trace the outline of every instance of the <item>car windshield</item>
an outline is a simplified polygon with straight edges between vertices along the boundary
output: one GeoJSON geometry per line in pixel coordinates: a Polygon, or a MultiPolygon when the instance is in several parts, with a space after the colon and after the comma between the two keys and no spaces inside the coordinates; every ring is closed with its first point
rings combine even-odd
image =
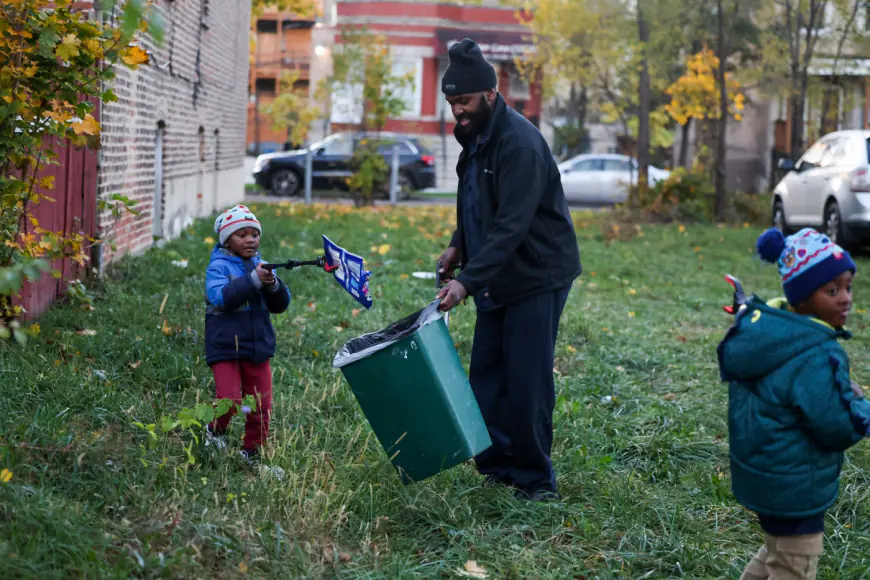
{"type": "Polygon", "coordinates": [[[417,139],[412,138],[407,140],[418,150],[420,155],[430,155],[433,153],[417,139]]]}
{"type": "Polygon", "coordinates": [[[325,147],[342,136],[338,134],[336,135],[331,135],[319,141],[312,143],[308,148],[312,151],[325,147]]]}

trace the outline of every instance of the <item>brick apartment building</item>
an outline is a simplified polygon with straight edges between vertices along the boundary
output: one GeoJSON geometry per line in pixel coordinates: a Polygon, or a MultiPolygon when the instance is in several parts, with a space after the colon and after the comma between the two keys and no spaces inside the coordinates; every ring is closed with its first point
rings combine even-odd
{"type": "MultiPolygon", "coordinates": [[[[193,220],[244,198],[245,113],[247,97],[250,16],[250,1],[231,0],[154,0],[152,5],[165,21],[165,38],[161,46],[145,35],[139,42],[150,54],[150,64],[133,71],[118,65],[116,78],[102,89],[113,89],[117,102],[95,102],[94,116],[101,122],[101,149],[97,152],[63,143],[55,144],[58,164],[44,167],[41,174],[55,178],[55,189],[45,192],[54,202],[37,205],[38,220],[67,235],[74,233],[104,239],[112,244],[96,244],[87,269],[69,260],[57,260],[51,265],[61,276],[45,276],[27,284],[12,298],[32,319],[46,310],[55,298],[63,294],[69,281],[84,277],[92,267],[101,272],[110,260],[126,253],[137,253],[150,248],[156,239],[177,237],[193,220]],[[116,220],[109,210],[98,212],[98,196],[107,200],[117,193],[135,201],[137,213],[116,220]]],[[[108,20],[114,16],[109,12],[98,12],[90,0],[75,3],[90,19],[108,20]]]]}
{"type": "MultiPolygon", "coordinates": [[[[173,238],[194,220],[240,200],[244,193],[244,167],[246,110],[249,61],[250,2],[235,0],[155,0],[154,5],[165,21],[165,37],[161,46],[146,37],[143,43],[151,55],[151,64],[132,71],[120,66],[112,87],[119,101],[101,104],[102,143],[98,168],[98,193],[104,198],[120,193],[134,200],[139,213],[116,222],[107,212],[98,217],[99,234],[115,243],[117,253],[140,252],[151,246],[155,238],[173,238]]],[[[110,258],[106,247],[94,266],[101,267],[110,258]]]]}
{"type": "MultiPolygon", "coordinates": [[[[475,5],[463,5],[433,1],[405,0],[324,0],[323,10],[324,20],[313,29],[314,52],[310,81],[313,86],[330,74],[332,51],[340,40],[339,29],[346,26],[367,28],[370,33],[384,35],[392,47],[394,69],[398,74],[415,73],[414,89],[406,94],[407,109],[400,119],[389,120],[385,130],[416,135],[436,153],[439,189],[455,189],[456,179],[454,167],[460,149],[451,135],[454,122],[440,89],[440,80],[449,62],[448,47],[468,36],[480,44],[484,54],[496,68],[499,81],[499,90],[509,104],[538,125],[541,113],[541,95],[536,85],[529,86],[518,73],[513,58],[532,46],[528,31],[518,20],[514,8],[506,8],[497,0],[485,0],[475,5]]],[[[358,121],[344,112],[354,108],[334,101],[330,106],[332,131],[358,121]]]]}
{"type": "Polygon", "coordinates": [[[271,122],[263,112],[263,108],[281,92],[281,73],[292,71],[297,76],[294,89],[306,94],[312,89],[309,85],[312,44],[312,29],[315,25],[314,17],[301,18],[292,14],[268,12],[258,18],[252,31],[255,45],[251,61],[249,87],[250,97],[247,112],[247,153],[252,154],[268,153],[282,148],[287,141],[288,131],[274,129],[271,122]]]}

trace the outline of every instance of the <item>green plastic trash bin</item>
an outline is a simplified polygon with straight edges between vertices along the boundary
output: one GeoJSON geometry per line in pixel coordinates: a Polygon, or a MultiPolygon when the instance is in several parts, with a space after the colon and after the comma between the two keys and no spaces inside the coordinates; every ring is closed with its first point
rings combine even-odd
{"type": "Polygon", "coordinates": [[[335,355],[334,366],[341,369],[366,417],[387,455],[405,484],[425,479],[471,458],[492,445],[486,427],[442,314],[438,308],[440,301],[436,302],[379,332],[364,335],[350,341],[335,355]]]}

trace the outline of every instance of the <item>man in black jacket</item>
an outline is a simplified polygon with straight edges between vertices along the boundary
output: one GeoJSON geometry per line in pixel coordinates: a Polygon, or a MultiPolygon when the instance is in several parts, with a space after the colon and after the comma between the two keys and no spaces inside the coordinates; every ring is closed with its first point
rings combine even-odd
{"type": "Polygon", "coordinates": [[[474,459],[479,470],[489,481],[516,487],[518,497],[537,500],[558,494],[551,459],[555,390],[553,374],[555,343],[561,316],[573,281],[582,273],[576,236],[556,164],[542,135],[529,121],[506,105],[496,89],[496,73],[473,41],[466,39],[450,48],[450,64],[442,80],[442,89],[458,123],[453,133],[463,147],[458,164],[457,228],[449,247],[441,257],[441,279],[448,282],[439,294],[446,312],[471,295],[478,310],[469,378],[494,445],[474,459]],[[454,280],[453,273],[458,266],[462,270],[454,280]]]}

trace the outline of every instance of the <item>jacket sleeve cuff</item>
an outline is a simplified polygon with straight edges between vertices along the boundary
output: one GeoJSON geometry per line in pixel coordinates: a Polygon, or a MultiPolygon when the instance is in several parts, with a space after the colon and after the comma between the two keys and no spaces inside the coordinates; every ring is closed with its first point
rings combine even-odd
{"type": "Polygon", "coordinates": [[[477,294],[483,287],[475,287],[461,271],[460,274],[456,277],[456,281],[457,281],[464,286],[469,296],[473,296],[477,294]]]}
{"type": "Polygon", "coordinates": [[[253,270],[250,275],[252,282],[254,286],[257,290],[261,290],[263,287],[263,285],[256,271],[257,270],[253,270]]]}
{"type": "Polygon", "coordinates": [[[276,279],[276,281],[272,284],[268,286],[266,286],[266,290],[271,293],[277,292],[281,287],[281,283],[280,280],[276,279]]]}
{"type": "Polygon", "coordinates": [[[858,399],[851,401],[849,410],[850,418],[854,428],[862,436],[870,436],[870,403],[865,399],[858,399]]]}

